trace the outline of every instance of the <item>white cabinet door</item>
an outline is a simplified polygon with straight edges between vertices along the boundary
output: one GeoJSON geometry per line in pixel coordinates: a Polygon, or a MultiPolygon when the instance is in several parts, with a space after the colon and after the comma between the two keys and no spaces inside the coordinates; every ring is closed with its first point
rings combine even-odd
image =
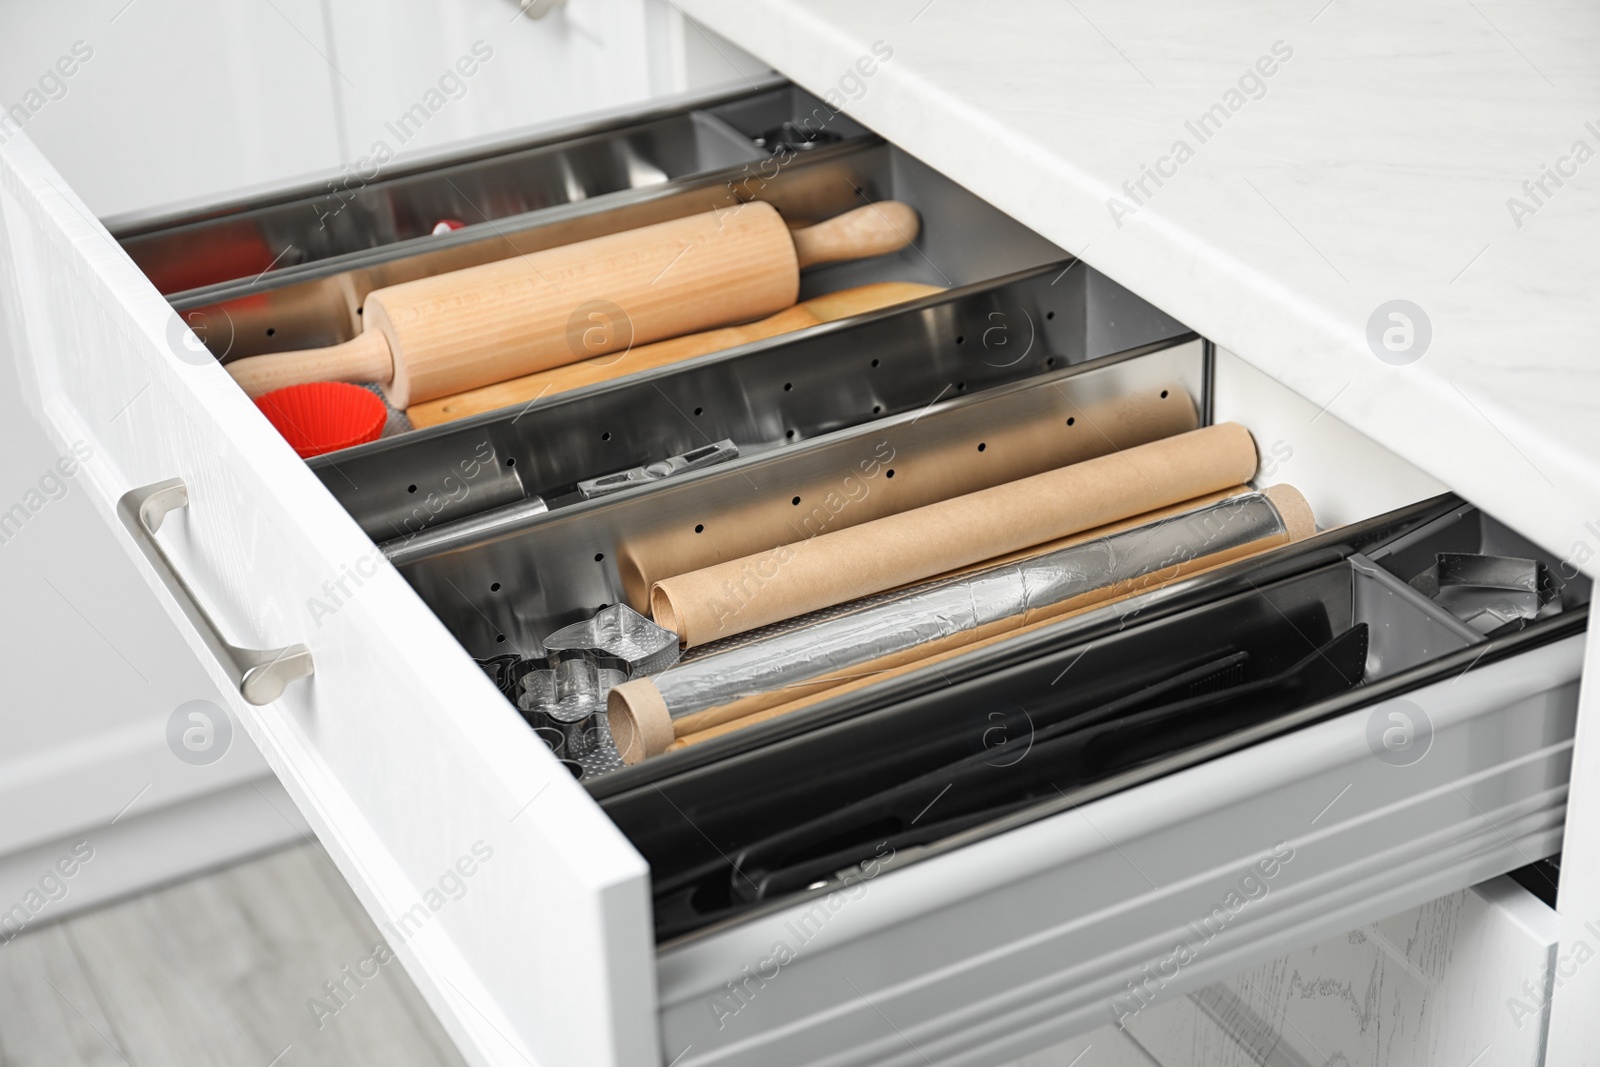
{"type": "Polygon", "coordinates": [[[1228,1067],[1249,1067],[1262,1063],[1342,1063],[1389,1067],[1442,1067],[1471,1064],[1481,1067],[1537,1067],[1543,1060],[1547,993],[1560,926],[1556,913],[1508,877],[1501,877],[1314,945],[1126,1019],[1126,1029],[1156,1061],[1172,1067],[1194,1063],[1228,1067]]]}
{"type": "MultiPolygon", "coordinates": [[[[230,729],[216,686],[189,653],[183,638],[130,567],[79,480],[80,457],[49,439],[22,401],[16,364],[0,360],[0,586],[9,609],[0,623],[0,668],[8,682],[0,706],[6,742],[0,749],[0,913],[13,916],[0,937],[127,892],[298,838],[305,828],[243,729],[230,729]],[[95,851],[60,898],[45,904],[27,893],[56,859],[82,841],[95,851]],[[197,712],[219,724],[191,750],[170,745],[168,725],[197,712]],[[149,848],[150,834],[170,830],[162,847],[149,848]],[[19,902],[32,902],[21,919],[12,909],[19,902]]],[[[15,309],[0,301],[0,352],[10,353],[3,323],[15,309]]]]}
{"type": "Polygon", "coordinates": [[[1500,877],[1287,955],[1194,992],[1129,1013],[1121,1020],[1024,1058],[1007,1067],[1258,1067],[1262,1065],[1338,1064],[1403,1067],[1538,1067],[1544,1059],[1549,984],[1554,977],[1559,920],[1556,913],[1509,877],[1500,877]]]}
{"type": "Polygon", "coordinates": [[[131,536],[120,539],[124,565],[171,617],[310,822],[464,1050],[479,1062],[650,1063],[656,1054],[646,865],[568,774],[208,354],[200,360],[177,316],[24,135],[0,148],[0,300],[9,308],[7,348],[19,365],[27,401],[63,450],[83,441],[92,456],[77,475],[81,489],[107,523],[127,491],[179,477],[189,502],[164,520],[154,540],[228,643],[250,649],[307,645],[315,670],[264,707],[245,703],[212,651],[218,638],[199,629],[131,536]]]}

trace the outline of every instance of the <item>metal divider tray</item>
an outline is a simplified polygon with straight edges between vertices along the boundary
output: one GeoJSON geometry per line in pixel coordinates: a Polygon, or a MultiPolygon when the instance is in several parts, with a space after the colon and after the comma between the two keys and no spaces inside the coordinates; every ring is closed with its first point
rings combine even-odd
{"type": "Polygon", "coordinates": [[[516,513],[535,496],[555,508],[572,501],[577,482],[680,454],[727,438],[746,456],[766,454],[1000,386],[1026,381],[1128,348],[1164,345],[1194,336],[1161,315],[1129,313],[1115,337],[1086,327],[1107,316],[1110,284],[1092,271],[1069,260],[927,298],[539,401],[390,438],[313,459],[309,466],[396,563],[435,553],[459,541],[461,520],[516,513]],[[474,458],[471,478],[463,477],[462,462],[474,458]]]}
{"type": "MultiPolygon", "coordinates": [[[[646,123],[528,147],[514,143],[478,150],[462,162],[445,159],[363,190],[340,217],[356,218],[357,204],[370,203],[370,214],[389,218],[403,211],[422,219],[447,208],[468,224],[460,230],[390,240],[391,232],[353,234],[302,264],[234,272],[225,263],[212,272],[218,280],[171,293],[173,307],[219,359],[339,343],[360,333],[363,300],[371,289],[753,200],[769,202],[794,223],[815,222],[883,198],[905,200],[920,212],[924,227],[915,244],[891,256],[812,269],[802,278],[801,300],[872,281],[910,281],[953,289],[1069,258],[1057,247],[840,114],[823,127],[838,138],[783,155],[779,167],[761,133],[765,126],[829,111],[807,93],[784,87],[665,109],[646,123]],[[603,161],[632,152],[643,131],[658,131],[662,146],[697,146],[679,174],[653,167],[648,179],[606,177],[603,161]],[[553,168],[572,183],[616,190],[535,206],[526,171],[553,168]]],[[[267,208],[251,204],[204,219],[131,221],[119,233],[130,252],[146,246],[197,259],[194,249],[225,243],[230,228],[261,229],[263,211],[289,232],[266,246],[328,243],[315,209],[327,191],[301,188],[267,208]]],[[[1099,276],[1095,283],[1135,320],[1154,311],[1099,276]]],[[[1094,321],[1113,333],[1119,329],[1110,317],[1094,321]]]]}
{"type": "MultiPolygon", "coordinates": [[[[410,277],[500,257],[499,234],[526,228],[530,221],[571,205],[604,207],[628,193],[704,175],[738,171],[771,155],[768,139],[788,123],[818,113],[821,102],[794,87],[772,80],[766,89],[735,91],[591,121],[579,129],[564,129],[556,135],[455,150],[399,166],[372,159],[324,182],[285,188],[268,197],[214,206],[202,215],[134,217],[111,222],[119,243],[160,289],[182,306],[252,287],[267,277],[270,288],[380,262],[394,264],[385,281],[393,283],[409,270],[394,261],[413,260],[410,277]]],[[[827,114],[818,138],[800,149],[867,139],[866,131],[846,116],[827,114]]]]}
{"type": "MultiPolygon", "coordinates": [[[[1049,467],[1049,459],[1026,454],[1031,433],[1045,430],[1090,449],[1102,449],[1094,414],[1135,395],[1177,408],[1199,397],[1204,383],[1202,342],[1182,338],[942,400],[933,386],[926,401],[862,422],[804,441],[764,450],[712,468],[554,510],[523,516],[487,531],[470,519],[384,545],[390,559],[475,658],[539,650],[542,635],[591,615],[604,605],[627,601],[642,609],[635,553],[663,539],[692,539],[694,555],[709,560],[741,556],[744,532],[754,523],[804,537],[815,508],[841,492],[842,479],[868,457],[881,458],[883,470],[866,488],[894,511],[936,500],[948,465],[971,454],[1023,476],[1049,467]]],[[[857,373],[837,383],[837,393],[869,399],[868,353],[895,352],[893,347],[854,348],[846,331],[789,343],[804,355],[813,344],[831,346],[857,373]]],[[[564,433],[605,400],[620,399],[613,409],[621,417],[636,390],[621,386],[611,394],[551,406],[552,424],[564,433]]],[[[907,331],[913,355],[925,339],[923,314],[910,311],[862,325],[870,336],[878,326],[907,331]]],[[[753,351],[744,357],[758,372],[791,368],[797,383],[808,366],[806,359],[766,361],[753,351]]],[[[676,404],[662,405],[660,430],[644,424],[639,436],[676,433],[676,404]]],[[[677,382],[642,383],[636,392],[671,398],[681,391],[677,382]]],[[[789,395],[773,377],[752,397],[789,395]]],[[[836,518],[826,512],[829,529],[850,523],[854,516],[843,508],[836,518]]],[[[537,409],[523,420],[531,432],[542,424],[537,409]]],[[[637,426],[653,408],[645,402],[632,415],[637,426]]],[[[557,448],[564,438],[553,435],[545,443],[557,448]]],[[[570,453],[587,445],[567,439],[570,453]]]]}

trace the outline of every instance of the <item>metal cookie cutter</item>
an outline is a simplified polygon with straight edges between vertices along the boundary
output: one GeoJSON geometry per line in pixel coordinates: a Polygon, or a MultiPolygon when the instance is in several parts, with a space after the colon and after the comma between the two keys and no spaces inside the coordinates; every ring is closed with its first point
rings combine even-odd
{"type": "Polygon", "coordinates": [[[564,660],[572,656],[582,656],[607,665],[618,663],[625,665],[626,677],[637,677],[659,671],[677,662],[681,654],[678,635],[657,625],[649,619],[625,605],[617,604],[602,609],[590,620],[567,626],[548,636],[544,642],[546,651],[552,659],[564,660]]]}
{"type": "Polygon", "coordinates": [[[504,696],[515,698],[514,672],[521,661],[521,657],[515,654],[475,660],[504,696]]]}
{"type": "Polygon", "coordinates": [[[1558,592],[1543,563],[1530,559],[1465,553],[1438,553],[1435,564],[1411,580],[1411,586],[1429,597],[1479,633],[1489,635],[1504,628],[1519,629],[1532,621],[1559,613],[1561,609],[1558,592]]]}
{"type": "Polygon", "coordinates": [[[627,680],[626,672],[596,666],[587,660],[579,658],[561,661],[552,669],[533,670],[522,678],[518,705],[523,711],[543,716],[562,734],[562,747],[558,754],[570,760],[582,761],[583,757],[602,752],[612,745],[605,711],[609,689],[627,680]]]}
{"type": "Polygon", "coordinates": [[[739,457],[739,450],[731,439],[724,439],[663,460],[578,482],[576,491],[584,499],[590,499],[721,463],[739,457]]]}

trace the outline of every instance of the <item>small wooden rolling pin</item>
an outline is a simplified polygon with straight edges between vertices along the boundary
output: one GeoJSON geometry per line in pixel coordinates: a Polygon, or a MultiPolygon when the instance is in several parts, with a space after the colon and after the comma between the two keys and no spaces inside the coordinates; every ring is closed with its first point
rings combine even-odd
{"type": "Polygon", "coordinates": [[[393,406],[400,408],[661,339],[768,316],[796,303],[800,270],[818,264],[874,256],[899,250],[916,238],[920,224],[913,208],[886,200],[857,209],[814,226],[791,232],[775,209],[759,201],[373,290],[364,301],[364,332],[349,342],[322,349],[252,356],[225,365],[249,396],[312,380],[380,383],[393,406]]]}
{"type": "Polygon", "coordinates": [[[944,291],[941,287],[909,282],[881,282],[834,292],[799,303],[772,316],[754,322],[686,335],[554,368],[431,401],[413,404],[406,413],[414,428],[420,429],[517,404],[524,404],[568,391],[879,309],[944,291]]]}

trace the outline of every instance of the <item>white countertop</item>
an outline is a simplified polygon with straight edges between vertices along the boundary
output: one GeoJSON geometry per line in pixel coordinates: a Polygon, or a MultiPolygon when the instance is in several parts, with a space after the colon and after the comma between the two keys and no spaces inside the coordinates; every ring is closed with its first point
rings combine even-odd
{"type": "Polygon", "coordinates": [[[1600,566],[1600,270],[1600,47],[1600,8],[1551,0],[1446,2],[1120,3],[1108,0],[675,0],[685,10],[814,92],[850,95],[845,111],[1186,323],[1407,458],[1555,552],[1600,566]],[[1379,360],[1367,341],[1367,324],[1381,304],[1411,300],[1431,322],[1432,340],[1420,359],[1402,366],[1379,360]],[[893,54],[858,80],[849,71],[880,40],[893,54]],[[1533,198],[1522,184],[1542,178],[1544,164],[1572,174],[1533,198]],[[1199,136],[1191,124],[1217,103],[1227,115],[1199,136]],[[1229,96],[1262,56],[1270,73],[1229,96]],[[1157,164],[1171,176],[1124,190],[1157,164]],[[1596,155],[1580,164],[1569,156],[1579,139],[1596,155]],[[1163,161],[1182,140],[1193,155],[1163,161]],[[1114,220],[1110,197],[1131,209],[1114,220]],[[1513,218],[1509,197],[1528,205],[1513,218]]]}

